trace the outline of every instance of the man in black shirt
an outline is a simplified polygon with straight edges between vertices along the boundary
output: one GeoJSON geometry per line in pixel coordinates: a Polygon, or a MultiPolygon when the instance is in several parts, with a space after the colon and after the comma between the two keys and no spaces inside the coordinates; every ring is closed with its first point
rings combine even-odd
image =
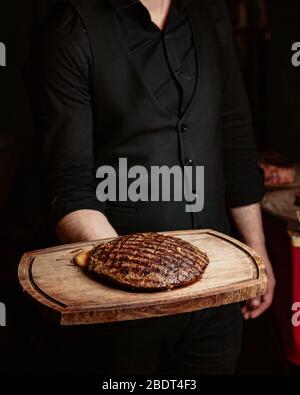
{"type": "MultiPolygon", "coordinates": [[[[248,106],[233,48],[229,18],[222,0],[159,0],[74,0],[58,5],[48,21],[43,37],[43,48],[39,64],[40,78],[39,114],[43,140],[43,155],[52,223],[61,242],[94,240],[134,232],[206,228],[230,232],[228,212],[237,227],[244,241],[259,252],[267,265],[268,291],[264,298],[247,302],[243,308],[244,319],[255,318],[271,305],[275,281],[265,246],[259,203],[263,195],[262,181],[256,160],[256,152],[248,106]],[[129,166],[143,166],[148,170],[153,166],[204,167],[204,209],[200,212],[191,213],[185,211],[186,201],[146,201],[98,200],[96,194],[96,170],[102,166],[110,166],[117,170],[119,158],[127,158],[129,166]]],[[[112,354],[104,345],[100,352],[105,356],[106,366],[100,368],[110,373],[156,372],[164,359],[162,371],[189,373],[232,373],[239,353],[241,324],[239,306],[234,305],[183,315],[104,328],[96,327],[97,336],[110,336],[108,343],[117,345],[112,354]],[[166,342],[165,358],[159,357],[166,342]]],[[[195,183],[194,179],[191,184],[196,201],[195,183]]]]}

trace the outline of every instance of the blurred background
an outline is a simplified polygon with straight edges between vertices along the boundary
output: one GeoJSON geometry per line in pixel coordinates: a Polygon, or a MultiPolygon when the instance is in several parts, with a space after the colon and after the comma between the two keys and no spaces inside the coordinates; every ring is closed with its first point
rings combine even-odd
{"type": "MultiPolygon", "coordinates": [[[[297,285],[300,280],[300,249],[297,245],[299,225],[294,197],[300,189],[298,163],[300,159],[300,133],[298,120],[300,105],[300,67],[291,66],[292,44],[300,40],[300,0],[227,0],[232,19],[234,38],[251,107],[254,126],[261,164],[265,171],[267,191],[263,204],[268,245],[277,276],[278,286],[273,309],[256,321],[245,324],[244,346],[238,369],[240,374],[298,374],[300,364],[300,328],[292,328],[290,320],[292,303],[300,300],[300,291],[297,285]],[[277,181],[271,178],[277,173],[277,181]],[[278,177],[283,179],[282,183],[278,183],[278,177]]],[[[57,0],[31,0],[21,1],[11,0],[0,4],[0,41],[7,45],[7,67],[0,68],[0,216],[1,220],[0,235],[0,301],[7,305],[7,328],[0,328],[1,362],[5,370],[13,369],[24,373],[30,371],[29,356],[32,332],[39,317],[34,306],[24,298],[17,284],[16,276],[18,263],[22,254],[26,251],[44,247],[50,242],[43,238],[39,226],[44,208],[39,207],[39,181],[35,173],[37,153],[34,147],[34,131],[29,101],[23,79],[24,66],[38,27],[57,0]]]]}

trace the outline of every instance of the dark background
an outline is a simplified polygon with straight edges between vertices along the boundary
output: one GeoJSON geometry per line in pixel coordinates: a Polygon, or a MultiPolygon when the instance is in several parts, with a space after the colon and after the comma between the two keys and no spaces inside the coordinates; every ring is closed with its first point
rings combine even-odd
{"type": "MultiPolygon", "coordinates": [[[[4,369],[21,372],[30,372],[34,362],[30,360],[31,338],[34,328],[38,321],[38,314],[34,306],[24,298],[17,284],[16,273],[19,260],[23,252],[45,246],[48,242],[40,238],[32,213],[32,206],[38,204],[38,183],[34,177],[37,153],[33,148],[34,134],[29,102],[23,80],[23,68],[38,26],[56,0],[11,0],[0,3],[0,39],[7,47],[7,67],[0,68],[0,183],[1,187],[0,202],[0,301],[7,304],[7,328],[0,328],[0,364],[4,369]]],[[[291,47],[293,43],[300,40],[300,0],[228,0],[233,22],[235,40],[251,106],[257,142],[259,150],[274,148],[282,152],[289,160],[300,161],[298,118],[300,103],[300,68],[296,68],[291,65],[291,47]]],[[[290,371],[282,351],[281,342],[274,323],[272,313],[271,312],[254,322],[245,325],[244,349],[239,366],[239,373],[286,373],[290,371]]]]}

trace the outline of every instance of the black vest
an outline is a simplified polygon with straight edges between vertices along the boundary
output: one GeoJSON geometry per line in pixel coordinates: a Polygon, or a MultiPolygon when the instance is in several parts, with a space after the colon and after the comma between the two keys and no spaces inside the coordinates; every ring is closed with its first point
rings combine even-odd
{"type": "Polygon", "coordinates": [[[220,124],[223,76],[221,67],[222,63],[222,42],[212,13],[210,0],[190,0],[188,10],[195,41],[198,70],[197,86],[191,103],[181,118],[168,113],[159,103],[143,82],[132,61],[130,53],[113,10],[108,0],[70,0],[81,18],[90,40],[93,58],[93,66],[91,86],[93,99],[95,171],[100,165],[113,165],[117,170],[119,158],[128,158],[128,166],[141,165],[148,168],[152,165],[161,166],[185,165],[187,160],[192,160],[194,166],[205,166],[205,205],[203,211],[193,214],[185,212],[185,202],[148,202],[108,203],[106,214],[112,224],[120,234],[145,231],[175,230],[197,228],[211,228],[225,232],[229,231],[225,200],[222,158],[222,138],[220,124]]]}

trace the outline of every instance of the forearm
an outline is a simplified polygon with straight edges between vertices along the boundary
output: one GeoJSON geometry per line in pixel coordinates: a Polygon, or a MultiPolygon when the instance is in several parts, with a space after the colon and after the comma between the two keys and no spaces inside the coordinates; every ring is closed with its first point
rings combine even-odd
{"type": "Polygon", "coordinates": [[[255,250],[260,256],[265,264],[267,273],[272,273],[272,268],[271,263],[269,258],[266,246],[262,218],[261,207],[258,203],[252,205],[230,209],[231,216],[244,243],[255,250]]]}
{"type": "Polygon", "coordinates": [[[229,209],[232,218],[238,230],[243,241],[248,245],[254,248],[261,246],[265,246],[265,239],[262,220],[261,207],[259,203],[251,205],[229,209]]]}
{"type": "Polygon", "coordinates": [[[266,292],[263,297],[257,297],[246,302],[242,309],[242,312],[246,320],[250,319],[254,319],[258,317],[271,306],[273,298],[276,282],[270,260],[267,252],[263,227],[262,217],[260,204],[254,204],[252,205],[235,208],[231,208],[230,211],[232,218],[244,242],[255,250],[261,257],[265,265],[266,271],[267,285],[266,292]]]}
{"type": "Polygon", "coordinates": [[[117,233],[111,225],[105,215],[97,211],[93,210],[78,210],[67,215],[59,222],[56,228],[56,232],[60,240],[64,243],[68,243],[86,241],[91,241],[98,240],[104,238],[116,237],[117,233]]]}

